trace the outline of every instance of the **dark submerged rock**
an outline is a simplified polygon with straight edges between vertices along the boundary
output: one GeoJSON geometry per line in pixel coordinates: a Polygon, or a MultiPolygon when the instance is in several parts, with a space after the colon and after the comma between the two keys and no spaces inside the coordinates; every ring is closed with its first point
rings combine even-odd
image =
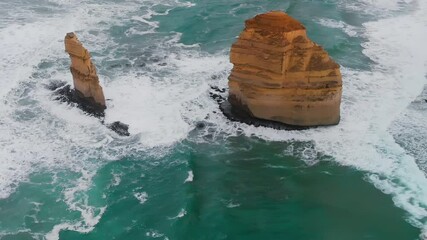
{"type": "Polygon", "coordinates": [[[206,126],[207,125],[203,122],[199,122],[196,124],[196,128],[199,129],[204,129],[206,126]]]}
{"type": "Polygon", "coordinates": [[[130,134],[128,131],[129,127],[128,125],[117,121],[110,124],[104,124],[105,111],[105,107],[97,103],[91,98],[85,97],[78,91],[74,89],[68,84],[65,82],[58,81],[56,82],[52,82],[46,87],[53,92],[54,100],[74,105],[89,115],[99,118],[102,123],[115,132],[121,136],[129,136],[130,134]]]}
{"type": "Polygon", "coordinates": [[[108,128],[112,130],[118,134],[122,136],[128,136],[131,134],[128,131],[129,127],[130,126],[119,121],[117,121],[106,125],[108,128]]]}
{"type": "Polygon", "coordinates": [[[273,121],[269,120],[260,119],[253,116],[248,113],[251,111],[244,110],[245,106],[240,106],[240,108],[236,108],[231,105],[229,101],[235,101],[235,99],[229,97],[228,99],[221,94],[226,92],[226,88],[220,88],[216,86],[211,86],[212,91],[209,93],[211,98],[216,101],[219,105],[219,107],[222,112],[229,120],[255,126],[257,127],[261,126],[281,130],[303,130],[308,129],[314,127],[309,127],[295,126],[273,121]]]}
{"type": "Polygon", "coordinates": [[[212,90],[210,93],[209,92],[211,98],[215,100],[218,104],[220,104],[227,99],[221,94],[223,93],[227,90],[226,89],[217,87],[218,86],[210,86],[212,90]]]}
{"type": "Polygon", "coordinates": [[[213,90],[220,93],[223,93],[227,90],[224,88],[220,88],[217,86],[210,86],[212,90],[213,90]]]}
{"type": "Polygon", "coordinates": [[[88,97],[84,97],[78,90],[73,89],[70,85],[63,82],[57,82],[59,83],[54,83],[48,86],[48,89],[52,90],[55,96],[54,100],[62,102],[70,103],[75,104],[78,108],[82,110],[86,113],[97,118],[101,118],[105,116],[104,109],[105,111],[105,107],[95,102],[92,98],[88,97]]]}
{"type": "Polygon", "coordinates": [[[257,127],[261,126],[263,127],[267,127],[280,130],[302,130],[309,129],[309,127],[305,127],[289,125],[269,120],[260,119],[252,116],[246,111],[240,108],[236,108],[232,107],[232,106],[228,100],[226,100],[219,104],[220,109],[222,112],[229,120],[243,123],[257,127]]]}

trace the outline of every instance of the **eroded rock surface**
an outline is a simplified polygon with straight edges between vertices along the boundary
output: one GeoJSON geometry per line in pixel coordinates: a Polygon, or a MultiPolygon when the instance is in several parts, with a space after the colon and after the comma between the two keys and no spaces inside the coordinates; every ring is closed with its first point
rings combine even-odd
{"type": "Polygon", "coordinates": [[[65,48],[66,52],[70,55],[71,61],[70,71],[71,71],[73,78],[74,87],[77,93],[91,101],[94,106],[104,110],[106,107],[105,99],[102,88],[99,83],[99,79],[96,72],[96,68],[91,59],[90,53],[88,51],[81,43],[78,39],[75,33],[67,33],[65,39],[65,48]]]}
{"type": "Polygon", "coordinates": [[[105,99],[102,88],[99,83],[99,79],[97,75],[95,65],[92,63],[89,52],[84,48],[74,33],[68,33],[65,38],[65,50],[69,53],[71,60],[71,64],[70,69],[73,77],[74,89],[66,82],[58,81],[54,81],[47,85],[47,88],[53,92],[54,100],[70,104],[84,111],[85,113],[98,118],[105,126],[118,134],[122,136],[129,136],[129,126],[121,122],[117,121],[108,124],[104,122],[105,112],[106,106],[105,99]]]}
{"type": "Polygon", "coordinates": [[[338,124],[340,117],[340,106],[342,91],[342,80],[340,70],[340,66],[331,59],[326,51],[308,38],[305,27],[299,22],[283,12],[275,11],[259,15],[246,21],[246,26],[236,42],[232,45],[230,59],[234,66],[229,77],[229,95],[228,100],[235,111],[245,112],[250,116],[261,119],[273,121],[295,126],[313,126],[338,124]]]}

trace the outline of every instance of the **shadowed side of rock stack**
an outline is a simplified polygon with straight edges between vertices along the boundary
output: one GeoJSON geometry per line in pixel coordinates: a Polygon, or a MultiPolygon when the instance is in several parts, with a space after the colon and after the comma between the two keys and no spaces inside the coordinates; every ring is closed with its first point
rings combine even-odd
{"type": "Polygon", "coordinates": [[[340,106],[342,90],[342,84],[340,66],[331,59],[326,51],[308,38],[305,27],[299,22],[283,12],[275,11],[259,15],[246,21],[246,26],[236,42],[232,45],[230,59],[234,66],[229,77],[229,95],[228,100],[235,112],[246,112],[250,117],[278,122],[289,125],[303,127],[338,124],[340,119],[340,106]]]}

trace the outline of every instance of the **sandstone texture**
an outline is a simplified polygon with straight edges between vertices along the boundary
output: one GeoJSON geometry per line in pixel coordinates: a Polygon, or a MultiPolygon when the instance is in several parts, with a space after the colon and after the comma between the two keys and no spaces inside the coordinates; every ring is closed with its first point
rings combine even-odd
{"type": "Polygon", "coordinates": [[[87,49],[85,49],[74,33],[67,33],[65,39],[65,48],[66,52],[70,55],[71,60],[71,64],[70,68],[73,78],[74,87],[77,93],[82,97],[86,98],[94,105],[104,110],[106,107],[105,99],[102,88],[99,83],[99,79],[96,72],[96,66],[92,63],[90,54],[87,49]]]}
{"type": "Polygon", "coordinates": [[[274,11],[259,15],[246,21],[246,26],[236,42],[232,45],[230,59],[234,66],[229,77],[229,95],[228,100],[233,108],[245,111],[256,118],[280,122],[285,124],[297,126],[317,126],[338,124],[340,119],[340,107],[342,91],[342,79],[339,65],[331,59],[326,51],[308,38],[305,27],[299,22],[283,12],[274,11]]]}

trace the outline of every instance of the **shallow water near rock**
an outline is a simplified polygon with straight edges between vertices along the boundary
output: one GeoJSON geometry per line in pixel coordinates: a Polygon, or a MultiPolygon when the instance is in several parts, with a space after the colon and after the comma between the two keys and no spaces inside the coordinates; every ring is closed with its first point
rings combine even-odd
{"type": "Polygon", "coordinates": [[[421,1],[291,1],[219,0],[213,1],[137,0],[105,1],[90,0],[68,1],[61,0],[13,1],[7,0],[0,3],[0,102],[0,239],[304,239],[421,239],[427,226],[427,191],[424,119],[426,108],[423,104],[427,59],[422,50],[426,41],[426,4],[421,1]],[[296,131],[278,130],[229,121],[222,113],[217,103],[210,95],[211,90],[227,88],[227,78],[231,68],[228,57],[229,48],[244,26],[244,20],[270,10],[281,10],[300,20],[307,28],[310,38],[323,46],[342,67],[344,86],[340,125],[296,131]],[[63,48],[63,35],[74,30],[92,55],[107,99],[105,123],[118,121],[129,124],[130,137],[120,136],[108,129],[97,119],[70,105],[54,101],[46,85],[56,81],[72,81],[68,57],[63,48]]]}

